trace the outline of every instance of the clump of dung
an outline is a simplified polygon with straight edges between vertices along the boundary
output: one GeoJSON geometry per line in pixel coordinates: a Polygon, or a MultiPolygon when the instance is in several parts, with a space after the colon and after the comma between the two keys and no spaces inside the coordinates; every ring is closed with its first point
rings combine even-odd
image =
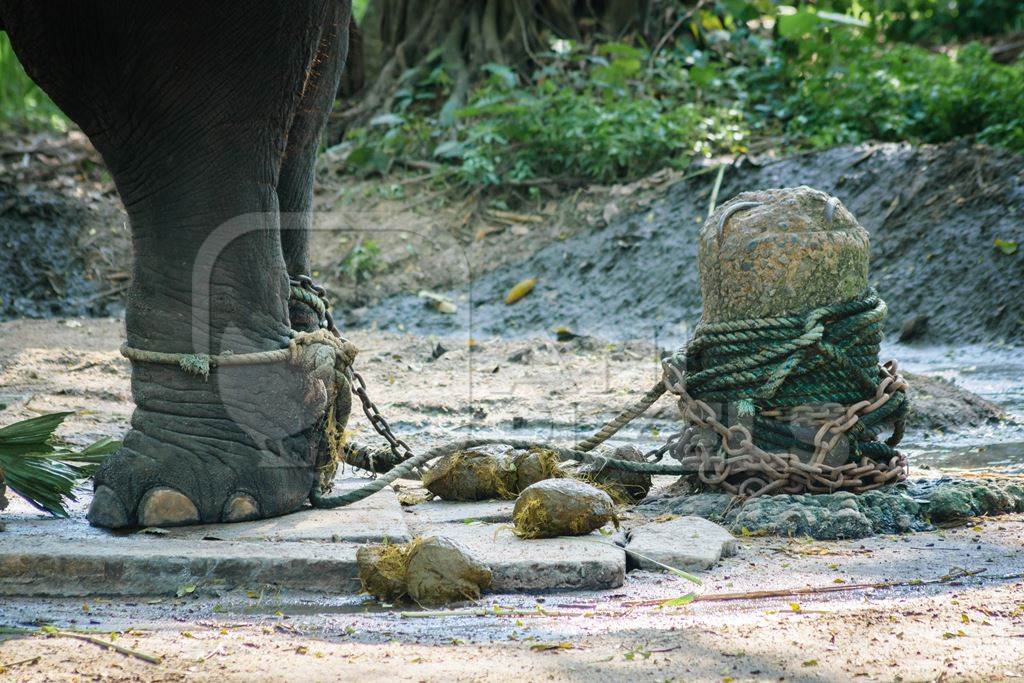
{"type": "Polygon", "coordinates": [[[612,499],[607,493],[587,483],[572,479],[550,479],[528,486],[520,495],[513,510],[513,523],[516,534],[523,538],[548,538],[560,536],[576,536],[585,535],[603,526],[610,521],[618,524],[612,499]]]}
{"type": "Polygon", "coordinates": [[[440,537],[429,537],[421,540],[410,552],[406,582],[407,595],[418,603],[425,605],[435,605],[462,600],[475,600],[480,598],[481,591],[490,586],[492,579],[491,569],[475,559],[464,547],[452,540],[440,537]]]}
{"type": "Polygon", "coordinates": [[[498,498],[511,499],[528,486],[541,480],[565,476],[559,465],[559,459],[553,451],[536,447],[526,450],[517,450],[507,446],[486,446],[456,452],[442,458],[423,476],[423,486],[442,499],[452,501],[472,501],[498,498]]]}
{"type": "MultiPolygon", "coordinates": [[[[650,473],[633,472],[601,466],[595,463],[582,466],[576,471],[575,476],[594,485],[609,494],[616,504],[635,504],[644,499],[652,488],[652,479],[650,473]]],[[[644,455],[637,447],[629,445],[617,447],[610,457],[629,461],[644,462],[644,455]]]]}
{"type": "Polygon", "coordinates": [[[362,545],[357,550],[356,557],[360,580],[364,591],[385,602],[394,602],[402,598],[406,593],[406,580],[410,549],[414,542],[407,544],[397,544],[385,543],[377,545],[362,545]]]}
{"type": "Polygon", "coordinates": [[[533,447],[525,451],[513,451],[513,465],[515,473],[515,492],[519,493],[535,483],[546,480],[562,478],[568,476],[561,466],[559,457],[554,451],[538,447],[533,447]]]}
{"type": "Polygon", "coordinates": [[[361,582],[365,591],[383,602],[396,602],[407,597],[421,605],[437,605],[460,600],[474,600],[479,598],[482,590],[490,586],[492,578],[490,568],[473,558],[466,548],[452,540],[441,537],[433,536],[415,539],[407,544],[362,545],[357,551],[357,563],[361,582]]]}

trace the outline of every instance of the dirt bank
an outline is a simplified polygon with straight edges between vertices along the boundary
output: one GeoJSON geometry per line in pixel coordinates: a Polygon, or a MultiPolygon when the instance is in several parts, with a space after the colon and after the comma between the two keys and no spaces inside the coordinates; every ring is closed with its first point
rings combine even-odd
{"type": "MultiPolygon", "coordinates": [[[[919,316],[913,340],[956,344],[968,342],[1024,342],[1024,296],[1024,250],[1005,254],[994,244],[1024,244],[1024,161],[1019,157],[962,143],[919,147],[903,144],[845,147],[759,165],[743,162],[725,172],[719,203],[744,190],[807,184],[838,196],[872,234],[872,281],[889,304],[888,330],[893,333],[919,316]]],[[[608,339],[641,338],[675,343],[685,338],[700,315],[700,296],[696,263],[698,230],[707,211],[714,173],[671,184],[658,196],[634,203],[620,198],[607,221],[548,244],[534,253],[521,253],[517,263],[498,268],[449,293],[460,311],[446,316],[424,306],[424,300],[411,295],[391,297],[348,323],[420,333],[463,333],[473,336],[542,336],[559,327],[608,339]],[[527,277],[539,280],[531,294],[510,307],[503,300],[512,286],[527,277]]]]}
{"type": "Polygon", "coordinates": [[[63,137],[52,133],[4,139],[0,146],[0,245],[5,255],[0,261],[0,319],[62,315],[111,315],[122,309],[121,298],[130,277],[129,237],[122,209],[100,159],[83,135],[76,132],[63,137]]]}

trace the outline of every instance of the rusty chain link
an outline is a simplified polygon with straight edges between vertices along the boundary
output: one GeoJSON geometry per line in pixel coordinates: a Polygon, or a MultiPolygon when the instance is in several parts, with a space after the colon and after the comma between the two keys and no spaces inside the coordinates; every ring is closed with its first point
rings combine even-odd
{"type": "MultiPolygon", "coordinates": [[[[680,411],[686,422],[716,434],[720,443],[717,448],[701,441],[698,429],[684,430],[671,450],[674,458],[684,466],[692,466],[702,484],[740,496],[753,497],[769,493],[823,493],[846,490],[858,493],[880,487],[904,477],[907,469],[906,456],[898,453],[887,461],[877,462],[863,454],[858,462],[848,462],[838,466],[826,464],[823,460],[860,419],[884,405],[896,392],[905,391],[907,383],[898,373],[895,362],[890,361],[879,367],[882,379],[873,398],[845,407],[833,404],[772,412],[772,416],[781,421],[818,426],[814,439],[814,450],[807,462],[794,453],[778,453],[766,451],[755,445],[749,428],[742,424],[724,425],[714,408],[707,403],[691,397],[685,387],[685,373],[670,362],[665,361],[663,380],[668,391],[679,396],[680,411]]],[[[897,443],[901,435],[898,427],[887,443],[897,443]]]]}
{"type": "MultiPolygon", "coordinates": [[[[395,435],[389,423],[369,396],[365,380],[350,364],[344,372],[349,381],[352,392],[358,397],[364,414],[377,434],[386,440],[394,458],[400,462],[412,457],[413,452],[406,442],[395,435]]],[[[333,318],[326,289],[316,283],[307,275],[290,276],[290,285],[310,292],[317,296],[324,303],[324,312],[320,325],[339,338],[343,338],[333,318]]],[[[373,454],[367,456],[370,465],[369,470],[374,471],[373,454]]]]}

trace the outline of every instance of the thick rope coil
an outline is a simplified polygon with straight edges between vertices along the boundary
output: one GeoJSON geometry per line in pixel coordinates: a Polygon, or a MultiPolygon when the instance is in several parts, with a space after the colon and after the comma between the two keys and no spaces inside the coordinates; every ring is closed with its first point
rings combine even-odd
{"type": "Polygon", "coordinates": [[[690,345],[663,363],[667,389],[678,396],[681,413],[688,422],[699,427],[718,444],[712,444],[695,429],[671,451],[681,465],[697,469],[699,481],[710,488],[748,497],[769,493],[831,492],[836,490],[867,491],[906,477],[907,461],[895,448],[902,436],[907,409],[906,384],[893,363],[877,364],[886,306],[872,289],[862,297],[817,309],[805,315],[722,322],[699,326],[690,345]],[[843,464],[827,463],[842,443],[848,450],[843,464]],[[884,443],[877,440],[878,430],[891,424],[893,433],[884,443]]]}

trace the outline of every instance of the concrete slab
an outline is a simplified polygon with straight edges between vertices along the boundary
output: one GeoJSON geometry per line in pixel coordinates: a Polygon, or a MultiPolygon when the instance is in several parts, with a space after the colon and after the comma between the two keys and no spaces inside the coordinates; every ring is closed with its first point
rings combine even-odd
{"type": "MultiPolygon", "coordinates": [[[[350,506],[329,510],[304,510],[279,518],[232,524],[205,525],[170,529],[169,538],[188,540],[213,539],[227,541],[265,541],[280,542],[299,541],[367,543],[381,542],[386,539],[394,543],[408,542],[411,538],[402,510],[395,493],[389,486],[379,492],[350,506]]],[[[340,494],[357,487],[369,480],[363,479],[347,479],[337,483],[332,494],[340,494]]]]}
{"type": "Polygon", "coordinates": [[[727,529],[700,517],[686,516],[659,522],[653,522],[631,529],[627,534],[628,541],[626,547],[630,567],[664,572],[664,569],[648,559],[676,568],[692,571],[709,569],[719,562],[721,558],[734,555],[738,548],[737,541],[727,529]]]}
{"type": "Polygon", "coordinates": [[[351,544],[282,542],[258,543],[182,540],[136,535],[125,537],[109,536],[101,540],[44,540],[38,537],[4,538],[0,550],[0,595],[10,596],[173,595],[183,586],[196,586],[196,590],[209,589],[255,588],[269,584],[281,587],[329,593],[354,593],[360,590],[355,559],[356,546],[351,544]]]}
{"type": "MultiPolygon", "coordinates": [[[[403,512],[393,491],[387,489],[358,504],[330,511],[308,510],[275,519],[229,525],[210,525],[172,529],[157,533],[113,533],[90,527],[83,520],[89,497],[84,496],[74,505],[71,520],[49,519],[18,501],[2,515],[8,529],[0,534],[0,596],[173,595],[182,585],[208,589],[255,588],[266,584],[321,593],[354,593],[360,590],[355,554],[358,542],[407,541],[414,535],[439,534],[462,543],[493,571],[492,593],[570,589],[604,589],[622,586],[626,569],[625,553],[598,532],[586,537],[527,540],[516,538],[507,524],[479,522],[509,519],[513,503],[506,501],[471,503],[426,502],[403,512]]],[[[355,486],[365,480],[339,482],[338,489],[355,486]]]]}
{"type": "MultiPolygon", "coordinates": [[[[350,542],[354,543],[379,542],[386,538],[394,542],[405,542],[411,539],[401,507],[393,490],[388,487],[378,493],[350,506],[331,510],[308,509],[277,518],[232,524],[204,525],[167,529],[164,539],[201,540],[205,538],[228,541],[279,542],[285,541],[350,542]]],[[[0,537],[0,554],[6,539],[24,536],[45,536],[52,539],[75,540],[98,540],[112,537],[110,532],[89,526],[84,515],[91,498],[91,493],[85,493],[71,506],[69,519],[54,518],[31,507],[16,495],[12,497],[11,506],[0,515],[7,528],[0,537]]],[[[336,480],[333,493],[341,493],[358,487],[367,481],[364,477],[336,480]]]]}
{"type": "MultiPolygon", "coordinates": [[[[394,492],[388,488],[352,506],[331,510],[306,510],[279,518],[236,524],[207,525],[164,530],[160,533],[114,533],[89,526],[84,517],[90,495],[82,495],[72,506],[70,519],[56,519],[40,513],[15,496],[2,515],[6,528],[0,535],[0,595],[173,595],[182,584],[225,588],[267,585],[326,593],[352,593],[360,591],[355,555],[356,543],[389,541],[406,542],[412,538],[394,492]]],[[[336,492],[364,484],[365,479],[347,479],[336,482],[336,492]]]]}
{"type": "Polygon", "coordinates": [[[493,500],[487,501],[462,502],[435,500],[404,508],[407,520],[413,524],[462,523],[472,521],[498,523],[511,521],[512,514],[516,501],[493,500]]]}
{"type": "Polygon", "coordinates": [[[509,526],[504,524],[412,524],[412,531],[418,535],[441,535],[464,544],[476,558],[490,567],[493,577],[490,592],[513,592],[580,589],[594,590],[619,587],[623,584],[626,567],[624,551],[596,532],[588,536],[526,540],[516,537],[509,526]]]}

